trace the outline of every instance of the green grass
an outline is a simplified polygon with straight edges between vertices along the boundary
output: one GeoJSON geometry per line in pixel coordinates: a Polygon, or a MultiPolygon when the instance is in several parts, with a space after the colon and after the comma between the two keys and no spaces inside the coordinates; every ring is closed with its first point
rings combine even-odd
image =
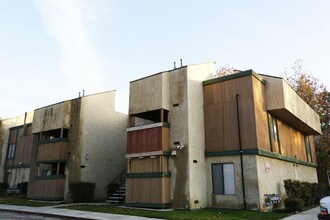
{"type": "Polygon", "coordinates": [[[192,219],[201,220],[213,219],[230,220],[248,219],[259,220],[274,220],[281,219],[289,215],[288,213],[274,213],[270,212],[248,211],[241,210],[223,209],[203,209],[188,211],[180,211],[176,210],[172,211],[154,211],[137,209],[114,207],[116,206],[98,205],[74,205],[65,208],[78,210],[98,212],[127,215],[140,216],[146,217],[167,219],[184,220],[188,220],[192,219]]]}
{"type": "Polygon", "coordinates": [[[26,199],[27,198],[23,198],[12,196],[1,196],[0,199],[0,204],[13,205],[29,206],[36,207],[46,206],[50,205],[50,203],[34,201],[26,199]]]}

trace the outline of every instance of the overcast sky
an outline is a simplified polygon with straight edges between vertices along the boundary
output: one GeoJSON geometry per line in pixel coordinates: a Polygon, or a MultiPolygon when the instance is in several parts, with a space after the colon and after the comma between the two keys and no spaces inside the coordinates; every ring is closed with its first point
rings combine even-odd
{"type": "Polygon", "coordinates": [[[330,1],[273,0],[265,1],[177,0],[36,0],[0,0],[0,118],[14,117],[47,105],[78,97],[79,92],[85,91],[86,95],[111,90],[117,90],[117,110],[127,113],[128,104],[129,82],[142,77],[173,68],[173,62],[182,59],[184,65],[211,61],[215,61],[217,67],[228,65],[241,70],[252,69],[259,73],[281,76],[285,68],[293,64],[295,60],[302,59],[304,70],[316,77],[330,89],[329,59],[330,47],[330,1]]]}

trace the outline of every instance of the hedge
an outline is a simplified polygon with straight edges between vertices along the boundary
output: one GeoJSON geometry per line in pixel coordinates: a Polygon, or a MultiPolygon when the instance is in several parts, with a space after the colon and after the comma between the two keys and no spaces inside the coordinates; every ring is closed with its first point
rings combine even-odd
{"type": "Polygon", "coordinates": [[[71,195],[72,201],[75,203],[88,202],[92,201],[94,195],[95,185],[96,185],[95,183],[87,182],[77,182],[75,183],[70,183],[69,188],[71,195]]]}

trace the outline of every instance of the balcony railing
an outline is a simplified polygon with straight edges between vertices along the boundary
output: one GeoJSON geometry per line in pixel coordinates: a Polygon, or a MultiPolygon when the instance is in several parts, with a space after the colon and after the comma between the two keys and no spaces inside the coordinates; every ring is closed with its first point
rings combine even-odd
{"type": "Polygon", "coordinates": [[[165,151],[169,151],[169,124],[161,122],[157,123],[146,125],[136,127],[132,127],[127,129],[127,156],[132,157],[142,155],[160,155],[165,151]]]}
{"type": "Polygon", "coordinates": [[[64,142],[62,141],[60,142],[54,142],[39,144],[38,149],[38,155],[37,160],[40,161],[49,161],[60,160],[65,161],[67,158],[68,142],[64,142]]]}
{"type": "Polygon", "coordinates": [[[39,176],[35,177],[35,181],[33,187],[33,193],[32,197],[35,199],[50,200],[63,200],[64,198],[65,179],[65,175],[60,175],[62,176],[39,176]]]}

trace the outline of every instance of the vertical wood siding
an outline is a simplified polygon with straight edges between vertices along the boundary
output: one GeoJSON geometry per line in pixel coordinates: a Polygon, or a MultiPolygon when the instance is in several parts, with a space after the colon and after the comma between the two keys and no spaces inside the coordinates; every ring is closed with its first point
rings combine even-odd
{"type": "Polygon", "coordinates": [[[55,143],[50,143],[40,144],[38,147],[38,154],[37,159],[38,161],[49,160],[66,160],[67,158],[68,142],[53,142],[55,143]]]}
{"type": "Polygon", "coordinates": [[[131,178],[127,179],[126,186],[126,203],[154,203],[158,204],[163,203],[170,203],[169,188],[169,183],[170,178],[166,177],[160,177],[158,178],[131,178]]]}
{"type": "Polygon", "coordinates": [[[236,94],[239,94],[239,108],[242,145],[244,149],[252,149],[257,147],[256,129],[254,105],[254,96],[253,91],[252,76],[245,76],[247,77],[237,78],[233,80],[224,81],[204,86],[204,108],[205,132],[206,152],[211,152],[231,150],[239,150],[238,127],[237,122],[236,99],[236,94]]]}
{"type": "Polygon", "coordinates": [[[157,127],[155,128],[151,128],[139,130],[131,131],[127,133],[127,154],[136,153],[150,152],[155,151],[167,151],[169,148],[169,128],[165,127],[157,127]]]}

